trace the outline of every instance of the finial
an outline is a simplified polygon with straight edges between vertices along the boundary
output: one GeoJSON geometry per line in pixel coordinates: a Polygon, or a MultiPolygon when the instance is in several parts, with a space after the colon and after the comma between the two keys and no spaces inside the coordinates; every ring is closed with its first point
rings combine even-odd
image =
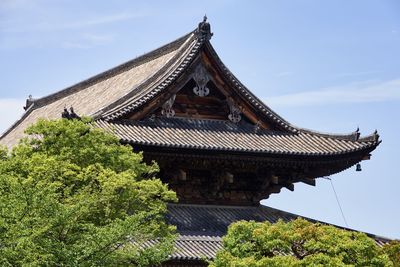
{"type": "Polygon", "coordinates": [[[70,118],[73,119],[80,119],[80,116],[75,113],[73,108],[71,105],[70,110],[70,118]]]}
{"type": "Polygon", "coordinates": [[[211,29],[210,25],[207,21],[207,16],[205,15],[204,14],[203,21],[199,23],[197,31],[198,37],[201,40],[206,40],[206,41],[210,40],[213,34],[212,32],[211,34],[211,29]]]}
{"type": "Polygon", "coordinates": [[[26,104],[23,108],[25,109],[23,110],[26,110],[33,104],[34,100],[31,94],[30,94],[26,100],[26,104]]]}
{"type": "Polygon", "coordinates": [[[75,113],[73,108],[71,105],[70,110],[69,112],[67,108],[65,105],[62,114],[61,112],[61,117],[67,119],[80,119],[80,116],[75,113]]]}
{"type": "Polygon", "coordinates": [[[70,114],[65,105],[62,114],[61,112],[61,117],[66,119],[70,119],[70,114]]]}
{"type": "Polygon", "coordinates": [[[354,133],[355,140],[353,141],[358,141],[360,137],[359,127],[357,125],[357,128],[355,132],[354,133]]]}

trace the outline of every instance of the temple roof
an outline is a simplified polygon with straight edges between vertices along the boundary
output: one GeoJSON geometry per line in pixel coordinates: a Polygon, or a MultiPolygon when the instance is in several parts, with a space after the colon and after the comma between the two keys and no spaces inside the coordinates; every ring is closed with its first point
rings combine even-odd
{"type": "Polygon", "coordinates": [[[354,134],[345,136],[335,136],[323,135],[310,132],[289,133],[259,129],[249,123],[243,122],[236,124],[229,121],[171,118],[156,118],[142,121],[131,121],[107,122],[103,120],[98,120],[95,124],[99,127],[114,133],[120,138],[122,142],[137,145],[142,145],[173,148],[179,148],[213,150],[235,152],[246,152],[276,154],[293,155],[305,155],[309,156],[316,155],[320,156],[329,155],[337,155],[369,149],[373,149],[377,144],[377,138],[358,139],[356,131],[354,134]]]}
{"type": "Polygon", "coordinates": [[[361,151],[366,155],[380,143],[377,133],[360,139],[358,131],[345,135],[323,134],[294,126],[282,118],[260,100],[236,78],[222,62],[209,41],[211,35],[209,23],[202,21],[197,29],[166,45],[153,51],[58,92],[39,99],[28,99],[24,115],[0,137],[0,144],[12,147],[23,135],[24,129],[39,118],[53,119],[59,118],[64,107],[72,107],[80,115],[93,117],[99,127],[110,130],[115,128],[115,133],[124,141],[128,143],[180,148],[207,149],[226,151],[253,152],[289,155],[340,155],[361,151]],[[153,105],[153,112],[177,92],[172,88],[200,61],[205,57],[212,61],[212,71],[218,72],[221,86],[226,86],[229,91],[225,97],[227,102],[232,101],[232,96],[244,106],[241,111],[246,110],[252,116],[252,121],[241,121],[235,125],[230,122],[195,119],[157,118],[153,121],[147,119],[150,114],[148,106],[153,105]],[[139,114],[134,120],[126,121],[133,114],[139,114]]]}
{"type": "MultiPolygon", "coordinates": [[[[226,234],[228,226],[232,223],[237,221],[244,220],[248,221],[251,220],[259,222],[266,221],[274,223],[280,219],[286,222],[293,220],[299,217],[303,218],[312,222],[320,222],[315,220],[280,210],[265,206],[253,207],[231,206],[193,205],[170,204],[168,210],[167,221],[171,224],[176,226],[179,234],[175,246],[176,250],[170,257],[171,260],[190,260],[213,259],[217,251],[222,248],[222,237],[226,234]]],[[[381,246],[389,241],[389,239],[370,234],[366,234],[374,239],[379,246],[381,246]]],[[[353,231],[355,230],[340,227],[340,228],[353,231]]]]}
{"type": "Polygon", "coordinates": [[[100,114],[116,105],[133,94],[137,97],[143,97],[141,86],[151,81],[159,76],[163,76],[164,72],[174,64],[176,60],[184,54],[188,45],[193,45],[194,39],[194,34],[192,32],[170,43],[144,55],[129,61],[65,89],[38,99],[27,99],[26,110],[22,117],[3,133],[0,139],[0,144],[10,147],[17,143],[22,138],[25,128],[32,124],[39,118],[52,119],[61,118],[61,113],[64,107],[74,107],[75,111],[81,115],[88,116],[94,116],[100,114]]]}

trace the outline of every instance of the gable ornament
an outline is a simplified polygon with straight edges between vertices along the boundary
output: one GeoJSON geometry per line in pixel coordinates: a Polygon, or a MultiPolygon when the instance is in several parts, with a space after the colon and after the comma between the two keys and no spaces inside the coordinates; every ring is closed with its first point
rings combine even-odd
{"type": "Polygon", "coordinates": [[[232,101],[228,101],[229,106],[230,110],[230,112],[228,116],[228,118],[231,122],[236,123],[240,122],[241,118],[241,111],[239,107],[232,101]]]}
{"type": "Polygon", "coordinates": [[[202,97],[207,96],[210,92],[209,88],[206,87],[207,84],[210,79],[207,72],[203,66],[201,65],[199,65],[193,74],[193,78],[196,83],[196,86],[193,88],[193,92],[198,96],[202,97]]]}
{"type": "Polygon", "coordinates": [[[211,31],[211,27],[209,23],[207,22],[207,18],[206,14],[203,18],[203,21],[199,23],[197,30],[197,34],[199,39],[202,40],[206,40],[206,41],[210,40],[213,35],[213,34],[211,31]]]}
{"type": "Polygon", "coordinates": [[[162,109],[161,114],[166,117],[169,118],[173,117],[175,115],[175,111],[172,108],[173,105],[175,100],[176,96],[174,93],[162,106],[162,109]]]}

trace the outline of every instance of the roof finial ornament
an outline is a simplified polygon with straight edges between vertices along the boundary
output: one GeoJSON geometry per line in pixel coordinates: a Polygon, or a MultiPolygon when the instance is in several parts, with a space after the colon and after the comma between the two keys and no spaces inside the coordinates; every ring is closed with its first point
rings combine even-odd
{"type": "Polygon", "coordinates": [[[73,119],[80,119],[80,116],[77,114],[75,112],[72,106],[70,108],[70,118],[73,119]]]}
{"type": "Polygon", "coordinates": [[[62,114],[61,112],[61,117],[66,119],[70,119],[70,115],[68,110],[65,105],[62,114]]]}
{"type": "Polygon", "coordinates": [[[62,114],[61,112],[61,117],[67,119],[81,119],[80,116],[75,113],[73,108],[71,105],[70,110],[69,112],[67,108],[65,105],[62,114]]]}
{"type": "Polygon", "coordinates": [[[359,127],[357,127],[356,131],[354,133],[355,140],[353,141],[358,141],[360,137],[359,127]]]}
{"type": "Polygon", "coordinates": [[[31,94],[30,94],[26,100],[26,104],[23,108],[25,109],[23,110],[26,110],[33,104],[34,100],[31,94]]]}
{"type": "Polygon", "coordinates": [[[206,41],[210,40],[213,35],[213,33],[211,33],[211,27],[209,23],[207,21],[207,16],[205,15],[204,14],[203,21],[199,23],[197,31],[198,37],[201,40],[206,40],[206,41]]]}

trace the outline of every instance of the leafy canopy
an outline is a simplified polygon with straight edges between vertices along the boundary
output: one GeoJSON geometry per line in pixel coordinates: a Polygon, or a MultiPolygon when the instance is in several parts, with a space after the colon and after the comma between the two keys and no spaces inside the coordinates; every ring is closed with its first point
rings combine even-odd
{"type": "Polygon", "coordinates": [[[0,266],[9,266],[147,266],[159,263],[167,257],[172,249],[175,236],[174,229],[166,224],[164,217],[166,210],[166,202],[176,201],[176,195],[157,179],[153,177],[158,170],[157,164],[147,165],[143,163],[141,154],[133,153],[131,147],[121,145],[116,137],[92,126],[88,119],[78,120],[61,119],[53,121],[42,120],[25,131],[29,135],[10,151],[0,148],[0,266]]]}
{"type": "Polygon", "coordinates": [[[309,266],[353,266],[357,267],[372,266],[397,266],[391,261],[399,252],[398,247],[391,246],[392,256],[386,254],[385,250],[376,245],[375,241],[363,233],[343,230],[333,226],[314,223],[299,218],[287,223],[280,221],[274,224],[267,222],[260,223],[252,221],[248,222],[242,221],[232,224],[223,240],[223,248],[217,255],[216,259],[209,266],[214,267],[254,267],[269,266],[273,267],[288,266],[304,267],[309,266]]]}

